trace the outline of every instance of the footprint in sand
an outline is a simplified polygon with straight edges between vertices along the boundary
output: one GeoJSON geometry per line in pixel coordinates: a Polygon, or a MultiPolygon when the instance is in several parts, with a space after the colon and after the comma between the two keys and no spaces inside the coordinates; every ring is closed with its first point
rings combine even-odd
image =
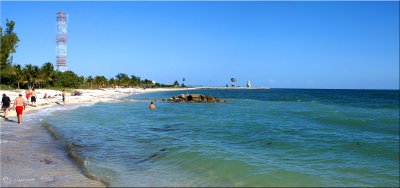
{"type": "Polygon", "coordinates": [[[53,161],[46,159],[42,160],[39,161],[42,162],[46,164],[50,164],[54,162],[53,161]]]}

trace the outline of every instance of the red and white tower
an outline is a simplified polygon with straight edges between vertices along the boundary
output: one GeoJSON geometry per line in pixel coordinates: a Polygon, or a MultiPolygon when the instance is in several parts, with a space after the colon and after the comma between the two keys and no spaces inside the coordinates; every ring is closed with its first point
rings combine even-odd
{"type": "Polygon", "coordinates": [[[57,15],[57,20],[56,39],[56,54],[57,70],[58,70],[63,72],[67,70],[67,61],[66,63],[67,57],[67,33],[68,15],[64,12],[59,12],[55,15],[57,15]]]}

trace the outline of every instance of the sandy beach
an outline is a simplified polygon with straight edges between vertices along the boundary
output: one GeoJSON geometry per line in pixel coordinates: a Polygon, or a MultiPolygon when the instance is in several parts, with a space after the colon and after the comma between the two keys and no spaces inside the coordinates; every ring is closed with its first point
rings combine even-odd
{"type": "MultiPolygon", "coordinates": [[[[15,109],[9,109],[8,120],[1,118],[0,122],[1,138],[1,187],[6,186],[40,187],[47,186],[54,186],[58,187],[62,186],[97,187],[107,186],[106,182],[100,182],[80,168],[76,161],[71,159],[71,154],[67,153],[63,144],[58,142],[54,136],[42,126],[38,124],[32,125],[23,121],[22,125],[17,125],[17,119],[15,109]]],[[[62,103],[61,91],[42,89],[37,89],[37,106],[27,105],[24,114],[23,119],[34,119],[34,121],[40,121],[41,111],[51,108],[55,109],[59,109],[86,104],[93,104],[99,102],[120,102],[124,101],[122,98],[128,95],[149,92],[176,90],[188,90],[177,88],[167,89],[163,88],[153,89],[119,88],[115,89],[110,89],[88,90],[79,90],[83,94],[79,96],[72,96],[71,93],[67,93],[65,107],[62,103]],[[42,99],[45,93],[52,98],[46,99],[42,99]]],[[[14,91],[6,90],[0,90],[1,94],[5,93],[13,102],[20,92],[25,99],[25,90],[14,91]]]]}
{"type": "MultiPolygon", "coordinates": [[[[152,89],[124,88],[119,88],[115,89],[111,88],[106,88],[104,89],[95,90],[83,89],[79,89],[76,91],[81,91],[83,95],[77,96],[73,96],[67,92],[66,100],[66,104],[68,105],[72,104],[104,102],[119,102],[121,97],[132,94],[136,94],[148,92],[166,91],[175,90],[183,90],[194,89],[192,88],[156,88],[152,89]]],[[[37,97],[37,101],[36,106],[27,105],[23,113],[30,113],[44,108],[48,108],[63,104],[61,94],[63,92],[59,91],[46,89],[36,89],[37,97]],[[42,99],[45,93],[51,98],[46,99],[42,99]]],[[[22,89],[18,91],[4,90],[0,90],[1,95],[5,93],[8,97],[9,96],[13,104],[14,99],[21,93],[26,101],[25,94],[26,90],[22,89]]],[[[15,110],[10,108],[8,115],[10,119],[16,118],[16,114],[15,110]]],[[[2,117],[4,115],[2,111],[1,113],[2,117]]],[[[4,119],[0,120],[0,121],[4,121],[4,119]]]]}

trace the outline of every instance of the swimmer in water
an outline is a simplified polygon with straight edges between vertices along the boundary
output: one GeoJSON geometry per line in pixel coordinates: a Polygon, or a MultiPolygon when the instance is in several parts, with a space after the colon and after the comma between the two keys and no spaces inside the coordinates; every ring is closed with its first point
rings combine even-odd
{"type": "Polygon", "coordinates": [[[149,107],[151,110],[155,110],[156,108],[153,102],[151,102],[149,107]]]}

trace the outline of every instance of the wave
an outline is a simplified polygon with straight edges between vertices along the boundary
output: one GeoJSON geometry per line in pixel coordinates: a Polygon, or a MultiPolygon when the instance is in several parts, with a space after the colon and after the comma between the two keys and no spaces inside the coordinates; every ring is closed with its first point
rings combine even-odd
{"type": "Polygon", "coordinates": [[[62,139],[63,138],[59,135],[57,133],[50,124],[46,123],[42,123],[42,127],[43,127],[53,136],[55,140],[59,141],[64,147],[68,155],[78,166],[82,171],[85,176],[90,179],[101,182],[103,184],[108,187],[110,184],[110,180],[101,178],[98,177],[89,170],[89,156],[85,157],[80,155],[76,153],[73,147],[77,145],[73,143],[69,143],[62,139]]]}
{"type": "Polygon", "coordinates": [[[45,117],[51,115],[56,112],[63,111],[67,111],[74,110],[81,107],[85,107],[94,105],[94,103],[85,103],[83,104],[76,104],[64,106],[58,106],[47,108],[41,109],[38,111],[24,116],[24,120],[29,121],[37,121],[37,120],[41,121],[43,120],[42,117],[45,117]]]}

